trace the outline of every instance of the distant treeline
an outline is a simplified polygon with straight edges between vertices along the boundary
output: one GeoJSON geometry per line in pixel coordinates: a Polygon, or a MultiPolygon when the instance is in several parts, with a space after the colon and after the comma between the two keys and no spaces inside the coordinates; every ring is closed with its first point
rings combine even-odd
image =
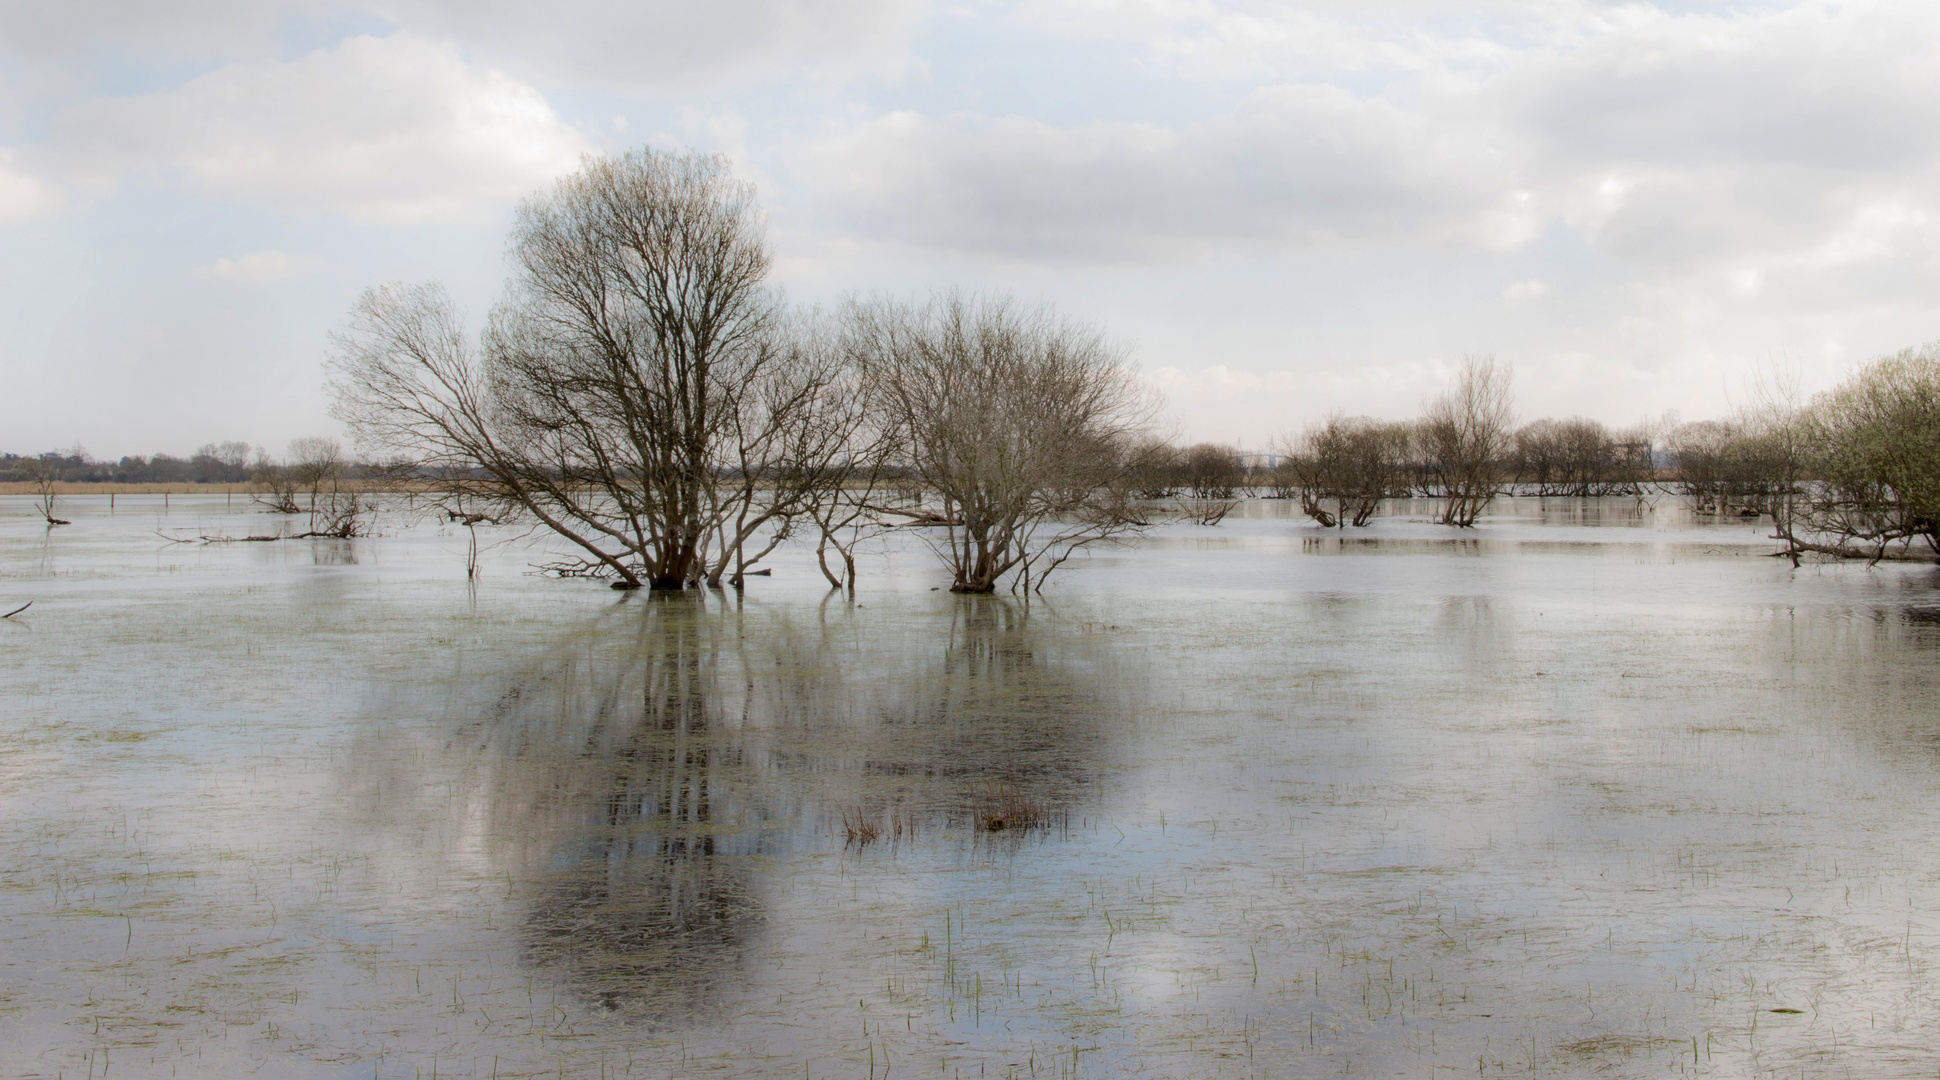
{"type": "MultiPolygon", "coordinates": [[[[160,453],[151,456],[131,455],[111,461],[97,459],[79,449],[28,455],[0,452],[0,483],[30,483],[49,478],[60,483],[103,483],[136,484],[177,483],[242,484],[264,480],[264,473],[286,463],[244,441],[208,443],[186,458],[160,453]]],[[[342,467],[345,478],[362,478],[375,467],[347,461],[342,467]]]]}

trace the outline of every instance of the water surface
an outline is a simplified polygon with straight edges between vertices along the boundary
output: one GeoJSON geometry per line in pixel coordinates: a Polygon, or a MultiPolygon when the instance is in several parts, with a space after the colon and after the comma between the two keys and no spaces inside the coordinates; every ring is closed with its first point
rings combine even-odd
{"type": "Polygon", "coordinates": [[[463,536],[392,506],[377,539],[227,545],[165,540],[267,531],[248,506],[181,496],[65,499],[72,527],[47,531],[24,499],[0,499],[0,606],[35,601],[0,637],[0,1076],[533,1076],[1930,1076],[1940,1065],[1940,1003],[1930,971],[1940,942],[1940,717],[1934,694],[1940,591],[1933,567],[1785,564],[1754,522],[1695,521],[1673,504],[1514,500],[1476,530],[1444,530],[1403,504],[1365,530],[1320,531],[1276,503],[1250,503],[1216,529],[1181,524],[1071,563],[1038,599],[957,597],[908,533],[864,560],[860,594],[831,597],[803,552],[735,594],[633,595],[525,574],[542,553],[508,536],[467,584],[463,536]]]}

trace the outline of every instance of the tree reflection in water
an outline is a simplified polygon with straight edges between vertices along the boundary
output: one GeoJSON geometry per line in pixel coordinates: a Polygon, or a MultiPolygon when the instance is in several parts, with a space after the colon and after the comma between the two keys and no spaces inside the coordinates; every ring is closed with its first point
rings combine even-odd
{"type": "Polygon", "coordinates": [[[749,753],[724,717],[718,618],[695,593],[642,595],[591,644],[535,665],[505,690],[491,716],[470,732],[486,752],[492,836],[515,854],[507,860],[528,883],[530,906],[523,925],[523,951],[528,964],[560,978],[582,997],[606,1009],[671,1021],[700,1014],[737,985],[742,954],[762,923],[763,904],[748,857],[770,853],[784,841],[749,770],[749,753]]]}
{"type": "MultiPolygon", "coordinates": [[[[714,594],[635,593],[592,628],[525,663],[453,730],[430,774],[419,752],[395,745],[364,754],[360,782],[381,795],[393,829],[419,828],[438,792],[463,790],[462,809],[437,842],[454,852],[473,844],[521,907],[516,948],[524,965],[600,1011],[673,1027],[704,1021],[749,985],[748,957],[764,942],[778,891],[815,866],[786,858],[843,850],[843,815],[858,814],[912,826],[913,858],[954,860],[980,844],[972,813],[1001,791],[1058,823],[1095,790],[1126,709],[1107,704],[1108,648],[1034,624],[1025,606],[994,597],[966,596],[917,612],[841,609],[803,626],[782,615],[743,612],[714,594]]],[[[789,948],[810,948],[816,929],[789,924],[789,948]]]]}
{"type": "Polygon", "coordinates": [[[1070,637],[1039,633],[1026,606],[998,597],[972,597],[958,600],[942,655],[916,658],[910,679],[878,682],[853,758],[869,776],[896,783],[865,785],[865,796],[883,800],[902,789],[926,815],[940,815],[953,826],[970,826],[974,809],[1002,788],[1041,810],[1047,820],[1060,820],[1098,782],[1110,759],[1109,727],[1122,712],[1110,706],[1091,656],[1070,637]]]}

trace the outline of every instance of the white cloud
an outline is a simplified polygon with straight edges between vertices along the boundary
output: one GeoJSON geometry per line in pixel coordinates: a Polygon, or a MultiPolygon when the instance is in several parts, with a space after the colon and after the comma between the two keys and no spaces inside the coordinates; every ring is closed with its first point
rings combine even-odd
{"type": "Polygon", "coordinates": [[[539,92],[500,73],[468,63],[454,47],[400,34],[386,38],[356,37],[288,63],[262,61],[229,65],[161,94],[89,100],[57,115],[46,156],[56,167],[86,182],[109,185],[131,174],[146,175],[213,197],[245,200],[299,212],[329,211],[360,219],[407,221],[467,218],[516,198],[574,167],[588,141],[562,121],[539,92]]]}
{"type": "Polygon", "coordinates": [[[59,192],[48,182],[13,167],[13,154],[0,149],[0,225],[47,215],[56,209],[62,201],[59,192]]]}
{"type": "Polygon", "coordinates": [[[1502,295],[1505,302],[1513,304],[1541,297],[1549,291],[1548,285],[1538,279],[1529,279],[1514,283],[1505,288],[1502,295]]]}
{"type": "Polygon", "coordinates": [[[212,264],[197,268],[190,273],[198,279],[219,281],[235,284],[257,284],[289,279],[307,274],[321,265],[321,260],[310,256],[293,256],[279,251],[267,250],[242,255],[232,259],[223,257],[212,264]]]}

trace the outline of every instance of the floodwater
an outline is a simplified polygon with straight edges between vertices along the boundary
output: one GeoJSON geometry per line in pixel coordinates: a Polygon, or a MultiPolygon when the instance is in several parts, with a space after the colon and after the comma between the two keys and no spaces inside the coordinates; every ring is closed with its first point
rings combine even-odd
{"type": "Polygon", "coordinates": [[[527,574],[543,552],[504,536],[468,586],[464,534],[390,506],[375,540],[213,544],[163,539],[269,531],[239,498],[84,497],[61,502],[73,526],[47,531],[24,498],[0,500],[0,606],[34,605],[0,629],[0,1075],[357,1077],[1639,1076],[1914,1077],[1940,1072],[1940,577],[1931,566],[1790,565],[1772,557],[1757,523],[1694,521],[1673,503],[1509,501],[1474,531],[1443,530],[1406,505],[1361,531],[1320,531],[1279,503],[1251,502],[1216,528],[1181,524],[1071,563],[1036,600],[954,596],[910,533],[868,559],[855,601],[828,595],[807,556],[792,551],[742,596],[630,594],[527,574]]]}

